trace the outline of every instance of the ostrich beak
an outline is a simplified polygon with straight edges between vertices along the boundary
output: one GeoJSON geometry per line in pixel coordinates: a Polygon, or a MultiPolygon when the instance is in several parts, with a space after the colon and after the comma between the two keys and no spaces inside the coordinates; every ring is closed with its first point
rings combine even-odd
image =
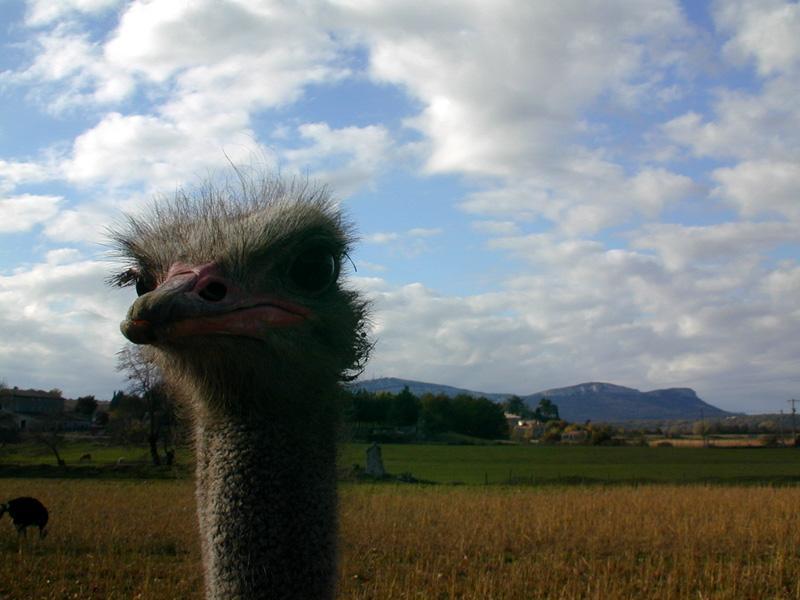
{"type": "Polygon", "coordinates": [[[167,343],[183,337],[205,335],[230,335],[262,339],[274,328],[292,326],[303,322],[312,314],[308,308],[283,299],[273,294],[251,294],[220,274],[216,266],[212,264],[192,269],[171,269],[166,280],[153,290],[140,296],[129,309],[127,316],[120,326],[123,335],[135,344],[154,344],[167,343]]]}

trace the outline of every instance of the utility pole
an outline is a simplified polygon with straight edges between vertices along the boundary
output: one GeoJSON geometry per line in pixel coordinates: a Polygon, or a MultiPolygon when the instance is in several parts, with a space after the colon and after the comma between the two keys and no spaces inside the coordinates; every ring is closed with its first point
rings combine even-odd
{"type": "Polygon", "coordinates": [[[796,413],[796,403],[799,402],[795,399],[791,399],[787,401],[791,405],[792,421],[792,446],[797,448],[796,425],[796,421],[795,417],[796,413]]]}
{"type": "Polygon", "coordinates": [[[781,408],[780,412],[779,423],[780,441],[780,445],[786,447],[783,425],[784,417],[784,412],[781,408]]]}

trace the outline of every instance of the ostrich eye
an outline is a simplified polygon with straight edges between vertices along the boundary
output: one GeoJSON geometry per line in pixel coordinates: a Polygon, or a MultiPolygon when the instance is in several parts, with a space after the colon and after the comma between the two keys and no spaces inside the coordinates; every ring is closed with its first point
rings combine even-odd
{"type": "Polygon", "coordinates": [[[319,293],[325,290],[338,277],[338,264],[332,253],[323,247],[311,247],[302,252],[294,261],[289,269],[288,274],[291,281],[296,287],[305,292],[314,293],[319,293]]]}
{"type": "Polygon", "coordinates": [[[140,274],[136,278],[135,287],[137,295],[141,296],[154,290],[156,286],[154,282],[148,277],[140,274]]]}

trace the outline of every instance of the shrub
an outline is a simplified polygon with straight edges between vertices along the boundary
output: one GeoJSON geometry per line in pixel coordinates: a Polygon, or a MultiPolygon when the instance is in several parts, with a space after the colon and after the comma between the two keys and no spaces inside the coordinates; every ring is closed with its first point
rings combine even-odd
{"type": "Polygon", "coordinates": [[[547,430],[541,438],[541,443],[557,443],[561,441],[561,433],[556,430],[547,430]]]}

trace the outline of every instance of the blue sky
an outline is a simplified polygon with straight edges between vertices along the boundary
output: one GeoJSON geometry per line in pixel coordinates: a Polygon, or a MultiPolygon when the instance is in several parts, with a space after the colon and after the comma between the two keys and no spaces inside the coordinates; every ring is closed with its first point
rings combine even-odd
{"type": "Polygon", "coordinates": [[[114,369],[114,354],[124,342],[117,329],[132,292],[108,289],[102,281],[112,267],[103,247],[105,226],[162,194],[226,172],[228,157],[239,166],[313,178],[329,184],[361,231],[351,282],[374,300],[376,350],[365,375],[413,378],[492,392],[526,393],[593,380],[649,389],[686,386],[725,410],[775,413],[800,392],[800,102],[800,5],[776,0],[679,3],[665,0],[537,3],[337,0],[294,3],[207,0],[194,2],[89,0],[11,2],[0,1],[0,372],[7,384],[107,397],[124,383],[114,369]]]}

